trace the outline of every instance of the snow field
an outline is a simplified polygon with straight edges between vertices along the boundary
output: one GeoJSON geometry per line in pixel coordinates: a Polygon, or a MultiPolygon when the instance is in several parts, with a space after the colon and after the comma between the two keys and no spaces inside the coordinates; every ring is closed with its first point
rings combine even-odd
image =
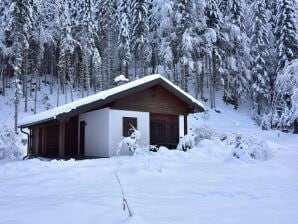
{"type": "Polygon", "coordinates": [[[156,153],[145,153],[134,157],[124,156],[111,158],[79,161],[41,161],[37,159],[22,161],[0,160],[0,199],[1,223],[99,223],[236,223],[296,223],[298,216],[297,212],[298,198],[298,167],[297,163],[298,153],[294,148],[279,149],[270,160],[263,162],[250,159],[237,159],[231,155],[230,150],[225,144],[215,140],[204,140],[199,143],[198,147],[186,152],[163,149],[156,153]],[[135,215],[130,219],[127,212],[122,211],[122,198],[120,188],[115,177],[116,168],[129,204],[135,215]]]}

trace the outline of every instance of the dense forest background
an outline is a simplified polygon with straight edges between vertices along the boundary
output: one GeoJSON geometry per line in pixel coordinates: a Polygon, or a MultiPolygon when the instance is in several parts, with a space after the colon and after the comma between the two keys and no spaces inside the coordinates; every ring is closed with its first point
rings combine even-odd
{"type": "Polygon", "coordinates": [[[69,94],[72,102],[74,91],[81,91],[81,97],[113,87],[115,77],[121,75],[133,80],[152,73],[160,73],[197,98],[207,102],[211,108],[216,108],[215,96],[221,94],[224,101],[235,106],[236,110],[243,101],[251,100],[253,104],[252,117],[264,128],[276,128],[290,130],[298,126],[298,60],[297,15],[297,1],[293,0],[0,0],[0,68],[1,82],[0,93],[4,96],[8,87],[15,87],[15,128],[17,125],[19,104],[24,102],[24,110],[28,110],[28,96],[37,98],[44,85],[51,87],[51,94],[57,94],[57,105],[64,103],[59,101],[59,94],[69,94]]]}

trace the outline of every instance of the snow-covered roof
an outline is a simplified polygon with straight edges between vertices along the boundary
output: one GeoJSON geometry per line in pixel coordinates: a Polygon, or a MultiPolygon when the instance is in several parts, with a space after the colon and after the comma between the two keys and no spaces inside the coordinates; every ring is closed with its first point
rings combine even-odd
{"type": "Polygon", "coordinates": [[[82,107],[89,104],[94,103],[98,101],[103,101],[103,106],[106,99],[128,91],[128,90],[143,86],[146,88],[147,84],[163,84],[167,87],[171,89],[174,94],[181,98],[188,103],[198,108],[202,111],[204,110],[204,106],[196,99],[162,76],[158,74],[153,74],[130,82],[98,93],[75,101],[64,105],[59,106],[55,108],[30,116],[24,118],[19,121],[19,127],[26,127],[31,126],[55,119],[59,116],[66,114],[82,107]]]}
{"type": "Polygon", "coordinates": [[[128,79],[123,75],[120,75],[114,78],[114,82],[125,81],[123,82],[127,82],[130,80],[128,79]]]}

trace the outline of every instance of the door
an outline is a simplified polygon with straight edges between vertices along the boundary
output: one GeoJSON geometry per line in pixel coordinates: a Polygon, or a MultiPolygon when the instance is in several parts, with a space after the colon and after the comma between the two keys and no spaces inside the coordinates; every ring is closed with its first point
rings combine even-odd
{"type": "Polygon", "coordinates": [[[165,138],[165,121],[163,120],[156,119],[152,119],[150,122],[150,139],[151,145],[158,145],[162,143],[165,143],[166,139],[165,138]]]}
{"type": "Polygon", "coordinates": [[[176,148],[177,145],[179,141],[179,118],[177,115],[173,115],[159,114],[151,113],[150,116],[150,144],[153,145],[158,145],[158,146],[162,145],[167,147],[171,149],[176,148]]]}
{"type": "Polygon", "coordinates": [[[46,156],[47,157],[51,157],[55,158],[59,156],[59,135],[60,133],[59,128],[59,124],[55,123],[53,124],[47,125],[45,129],[45,133],[42,134],[46,136],[45,139],[45,143],[41,143],[44,144],[45,144],[46,156]]]}
{"type": "Polygon", "coordinates": [[[80,121],[80,155],[84,155],[85,151],[85,130],[86,122],[84,121],[80,121]]]}
{"type": "Polygon", "coordinates": [[[42,129],[40,126],[38,129],[38,153],[36,153],[40,156],[42,156],[42,152],[43,154],[42,149],[42,129]]]}
{"type": "Polygon", "coordinates": [[[79,149],[78,142],[78,137],[79,139],[78,132],[79,131],[78,128],[79,123],[78,120],[78,116],[76,116],[71,118],[66,122],[65,127],[65,155],[68,156],[73,156],[78,155],[78,147],[79,149]]]}

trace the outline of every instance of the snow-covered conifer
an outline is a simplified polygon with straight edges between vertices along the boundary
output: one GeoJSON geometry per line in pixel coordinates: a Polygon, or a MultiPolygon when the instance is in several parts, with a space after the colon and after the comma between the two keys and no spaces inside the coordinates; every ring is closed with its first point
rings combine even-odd
{"type": "Polygon", "coordinates": [[[268,49],[268,22],[267,11],[265,7],[265,0],[257,0],[253,3],[252,8],[253,14],[251,28],[251,47],[253,60],[252,67],[252,90],[254,105],[254,109],[257,115],[260,115],[265,112],[264,110],[269,99],[270,95],[270,81],[267,69],[268,49]]]}
{"type": "Polygon", "coordinates": [[[298,58],[298,36],[297,21],[295,7],[298,4],[292,0],[278,0],[277,15],[277,19],[276,30],[275,30],[277,41],[278,59],[279,59],[277,71],[278,72],[282,70],[288,62],[298,58]]]}
{"type": "Polygon", "coordinates": [[[141,77],[145,75],[145,51],[147,50],[148,44],[148,33],[149,29],[148,22],[148,1],[146,0],[132,0],[131,6],[132,12],[132,47],[134,56],[135,64],[135,76],[141,77]],[[138,74],[136,70],[137,64],[140,69],[141,70],[138,74]]]}

